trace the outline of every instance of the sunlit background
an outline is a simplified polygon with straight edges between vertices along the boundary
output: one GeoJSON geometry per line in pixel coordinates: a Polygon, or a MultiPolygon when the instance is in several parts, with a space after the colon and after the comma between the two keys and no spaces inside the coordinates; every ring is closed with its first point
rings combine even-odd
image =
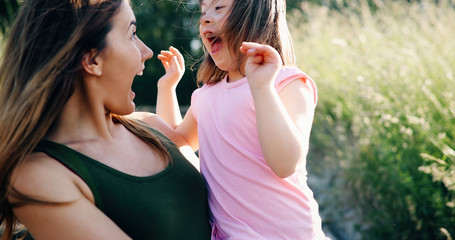
{"type": "MultiPolygon", "coordinates": [[[[288,19],[297,54],[298,66],[312,77],[318,85],[319,97],[311,139],[310,153],[307,160],[309,171],[309,182],[319,203],[325,232],[334,240],[378,239],[399,240],[409,239],[436,240],[452,240],[455,236],[455,61],[455,3],[450,0],[418,1],[394,0],[342,0],[310,1],[294,0],[288,1],[288,19]]],[[[179,99],[183,109],[189,104],[191,93],[196,87],[195,71],[201,52],[196,26],[198,15],[197,1],[132,0],[138,23],[138,34],[155,53],[155,57],[148,61],[144,75],[136,79],[133,87],[137,97],[136,102],[141,109],[153,109],[156,99],[156,82],[164,71],[156,57],[160,50],[172,45],[180,49],[186,57],[187,69],[185,76],[178,88],[179,99]]],[[[4,42],[9,24],[19,3],[15,0],[2,0],[0,4],[0,43],[4,42]]]]}

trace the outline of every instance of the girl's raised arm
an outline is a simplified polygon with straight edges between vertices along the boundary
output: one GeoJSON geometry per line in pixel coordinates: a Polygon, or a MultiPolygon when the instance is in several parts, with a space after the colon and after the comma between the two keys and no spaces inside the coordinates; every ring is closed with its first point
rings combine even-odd
{"type": "Polygon", "coordinates": [[[180,52],[175,47],[170,47],[168,51],[162,51],[158,56],[162,63],[167,73],[158,81],[158,88],[156,112],[158,116],[162,118],[175,131],[169,134],[176,135],[183,141],[180,141],[176,144],[180,147],[187,145],[191,147],[191,149],[196,150],[199,148],[197,131],[197,124],[192,115],[191,106],[188,110],[183,121],[182,119],[175,89],[185,70],[184,59],[180,52]]]}
{"type": "Polygon", "coordinates": [[[181,123],[182,119],[179,106],[178,101],[176,94],[176,88],[178,84],[184,73],[185,69],[184,59],[181,53],[175,48],[171,46],[168,51],[163,51],[158,55],[158,59],[160,59],[164,68],[166,72],[158,81],[158,89],[156,109],[156,113],[162,118],[173,128],[174,128],[181,123]]]}
{"type": "Polygon", "coordinates": [[[283,178],[292,175],[296,170],[299,164],[305,161],[308,150],[309,142],[309,138],[314,112],[314,103],[313,96],[303,81],[293,81],[278,94],[274,86],[274,81],[278,73],[282,66],[282,62],[280,56],[276,50],[269,46],[255,43],[243,43],[240,51],[248,57],[245,67],[245,71],[252,93],[255,104],[257,125],[260,143],[266,161],[276,175],[283,178]]]}

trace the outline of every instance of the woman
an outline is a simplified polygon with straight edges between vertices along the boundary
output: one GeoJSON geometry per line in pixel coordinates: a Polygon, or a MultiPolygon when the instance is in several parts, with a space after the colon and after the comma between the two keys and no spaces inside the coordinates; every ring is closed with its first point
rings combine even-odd
{"type": "MultiPolygon", "coordinates": [[[[0,68],[0,167],[0,184],[1,188],[0,217],[5,230],[2,240],[10,238],[19,221],[37,239],[208,239],[210,235],[205,183],[199,173],[180,153],[174,144],[155,128],[165,133],[171,133],[165,123],[156,117],[148,119],[146,123],[122,117],[135,111],[134,96],[131,87],[134,77],[142,74],[145,61],[154,54],[136,35],[135,16],[127,0],[30,0],[24,2],[16,21],[12,28],[0,68]]],[[[177,143],[181,140],[174,136],[168,136],[177,143]]]]}

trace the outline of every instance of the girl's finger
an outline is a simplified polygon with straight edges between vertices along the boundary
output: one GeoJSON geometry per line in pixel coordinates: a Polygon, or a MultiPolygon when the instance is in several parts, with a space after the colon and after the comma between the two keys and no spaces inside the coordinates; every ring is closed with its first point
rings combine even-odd
{"type": "Polygon", "coordinates": [[[171,63],[179,69],[177,70],[180,70],[180,66],[176,56],[173,56],[171,59],[171,63]]]}
{"type": "Polygon", "coordinates": [[[253,63],[260,64],[264,63],[264,57],[261,55],[257,55],[259,54],[255,55],[252,57],[252,61],[253,63]]]}
{"type": "Polygon", "coordinates": [[[164,68],[167,69],[168,69],[169,65],[168,61],[161,60],[161,62],[164,68]]]}
{"type": "Polygon", "coordinates": [[[248,49],[242,45],[240,48],[240,52],[243,54],[247,54],[246,53],[248,49]]]}
{"type": "Polygon", "coordinates": [[[248,42],[243,42],[242,44],[242,48],[243,48],[245,52],[247,52],[251,49],[255,49],[253,50],[257,53],[271,53],[276,51],[274,48],[268,45],[258,44],[260,43],[248,42]]]}
{"type": "Polygon", "coordinates": [[[254,48],[258,48],[262,46],[266,46],[258,43],[252,42],[244,42],[243,41],[242,46],[247,49],[254,48]]]}
{"type": "Polygon", "coordinates": [[[172,46],[168,49],[177,57],[178,62],[180,66],[180,67],[184,67],[184,60],[183,55],[177,50],[179,49],[177,49],[172,46]]]}
{"type": "Polygon", "coordinates": [[[160,54],[156,57],[160,60],[163,61],[169,61],[170,60],[169,57],[166,57],[160,54]]]}
{"type": "Polygon", "coordinates": [[[174,56],[174,54],[172,52],[163,50],[159,53],[163,55],[163,56],[170,57],[174,56]]]}

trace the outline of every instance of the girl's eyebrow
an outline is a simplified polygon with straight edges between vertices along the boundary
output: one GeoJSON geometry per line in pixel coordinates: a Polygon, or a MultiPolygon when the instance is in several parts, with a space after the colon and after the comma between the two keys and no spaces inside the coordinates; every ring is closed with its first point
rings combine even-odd
{"type": "Polygon", "coordinates": [[[220,0],[214,0],[209,4],[206,3],[206,1],[202,0],[198,2],[200,3],[200,5],[199,3],[200,7],[210,5],[208,7],[212,6],[213,5],[220,0]]]}

